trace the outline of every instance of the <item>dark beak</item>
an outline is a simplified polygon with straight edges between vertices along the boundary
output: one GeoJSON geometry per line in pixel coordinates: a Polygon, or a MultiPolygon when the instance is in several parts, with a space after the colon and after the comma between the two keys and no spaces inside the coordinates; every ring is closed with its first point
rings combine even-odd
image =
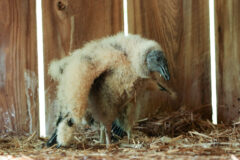
{"type": "Polygon", "coordinates": [[[163,76],[165,80],[170,80],[170,74],[169,74],[167,61],[162,51],[156,50],[152,50],[154,51],[150,51],[147,55],[146,62],[147,60],[147,66],[149,70],[155,72],[159,72],[161,76],[163,76]]]}
{"type": "Polygon", "coordinates": [[[161,66],[159,70],[160,74],[163,76],[165,80],[170,80],[170,75],[168,70],[167,67],[163,66],[161,66]]]}

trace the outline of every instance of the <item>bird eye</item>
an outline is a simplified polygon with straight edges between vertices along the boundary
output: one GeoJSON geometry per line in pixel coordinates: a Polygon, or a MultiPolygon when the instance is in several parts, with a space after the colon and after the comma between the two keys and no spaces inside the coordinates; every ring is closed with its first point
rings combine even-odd
{"type": "Polygon", "coordinates": [[[160,62],[161,58],[159,57],[157,57],[157,61],[160,62]]]}

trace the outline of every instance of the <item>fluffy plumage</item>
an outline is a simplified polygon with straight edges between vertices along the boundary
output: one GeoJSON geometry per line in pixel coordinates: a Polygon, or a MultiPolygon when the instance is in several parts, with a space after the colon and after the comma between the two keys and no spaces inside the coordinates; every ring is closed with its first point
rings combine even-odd
{"type": "MultiPolygon", "coordinates": [[[[133,108],[136,104],[135,98],[144,91],[144,84],[151,79],[154,79],[154,72],[159,72],[167,81],[171,77],[169,76],[167,62],[160,46],[157,42],[145,39],[137,35],[130,35],[126,37],[121,33],[114,36],[105,38],[87,43],[83,48],[76,50],[70,55],[58,61],[54,61],[50,64],[49,73],[53,79],[59,82],[57,89],[57,100],[61,108],[61,113],[64,117],[58,125],[55,137],[59,146],[66,146],[71,140],[72,134],[75,128],[81,121],[87,110],[91,113],[94,119],[101,123],[105,131],[106,139],[106,143],[109,144],[110,142],[111,129],[113,121],[115,120],[127,110],[130,114],[137,110],[133,108]],[[68,125],[70,121],[72,125],[68,125]]],[[[136,118],[128,118],[128,124],[132,124],[136,118]]],[[[132,125],[128,125],[127,131],[128,129],[130,131],[132,125]]]]}

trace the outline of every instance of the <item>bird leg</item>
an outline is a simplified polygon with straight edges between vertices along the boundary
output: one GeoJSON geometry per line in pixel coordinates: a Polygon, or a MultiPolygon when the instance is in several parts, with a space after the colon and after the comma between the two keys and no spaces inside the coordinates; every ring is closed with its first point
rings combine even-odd
{"type": "Polygon", "coordinates": [[[106,137],[105,132],[105,128],[103,124],[101,122],[100,125],[100,144],[105,144],[105,135],[106,137]]]}
{"type": "Polygon", "coordinates": [[[105,129],[106,143],[106,148],[109,148],[111,143],[111,131],[112,123],[108,123],[110,124],[105,125],[105,129]]]}
{"type": "Polygon", "coordinates": [[[129,145],[130,144],[131,136],[131,129],[127,131],[128,141],[129,145]]]}
{"type": "Polygon", "coordinates": [[[136,99],[134,99],[128,104],[127,109],[127,113],[125,121],[125,126],[128,138],[128,143],[130,143],[131,137],[131,131],[132,127],[134,124],[137,118],[136,109],[137,108],[136,99]]]}

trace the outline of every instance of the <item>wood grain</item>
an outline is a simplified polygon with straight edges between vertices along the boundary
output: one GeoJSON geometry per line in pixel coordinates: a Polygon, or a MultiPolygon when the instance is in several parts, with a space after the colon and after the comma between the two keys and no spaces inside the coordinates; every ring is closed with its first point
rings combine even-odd
{"type": "Polygon", "coordinates": [[[240,0],[227,0],[229,1],[221,0],[217,0],[215,3],[215,15],[216,19],[215,23],[216,31],[216,40],[217,62],[217,88],[219,112],[219,121],[222,121],[226,123],[232,123],[232,121],[239,121],[240,111],[240,83],[239,79],[240,75],[240,66],[239,68],[240,60],[240,55],[239,53],[240,47],[240,0]]]}
{"type": "Polygon", "coordinates": [[[54,103],[55,96],[56,84],[50,80],[50,78],[47,74],[47,69],[50,62],[54,59],[58,59],[68,55],[70,51],[82,47],[84,43],[94,39],[100,38],[104,36],[111,35],[123,30],[123,25],[122,0],[80,0],[53,0],[51,1],[47,0],[43,0],[44,34],[44,48],[45,56],[44,60],[45,66],[46,99],[47,113],[47,134],[51,134],[54,124],[55,126],[55,115],[57,108],[54,103]]]}
{"type": "Polygon", "coordinates": [[[38,97],[37,86],[38,82],[37,73],[37,63],[36,40],[36,30],[35,1],[29,0],[23,0],[21,1],[15,0],[9,1],[0,1],[0,76],[0,134],[8,132],[12,132],[20,134],[23,133],[31,133],[38,130],[38,97]]]}
{"type": "Polygon", "coordinates": [[[156,40],[161,44],[169,63],[171,79],[167,84],[177,92],[177,99],[173,100],[169,98],[163,98],[163,93],[157,93],[152,95],[155,105],[162,106],[166,108],[172,108],[176,109],[183,105],[192,109],[196,109],[203,106],[209,106],[209,111],[211,106],[210,74],[209,37],[208,0],[195,1],[187,0],[150,0],[146,1],[136,0],[128,0],[129,28],[130,33],[136,33],[148,38],[156,40]]]}

